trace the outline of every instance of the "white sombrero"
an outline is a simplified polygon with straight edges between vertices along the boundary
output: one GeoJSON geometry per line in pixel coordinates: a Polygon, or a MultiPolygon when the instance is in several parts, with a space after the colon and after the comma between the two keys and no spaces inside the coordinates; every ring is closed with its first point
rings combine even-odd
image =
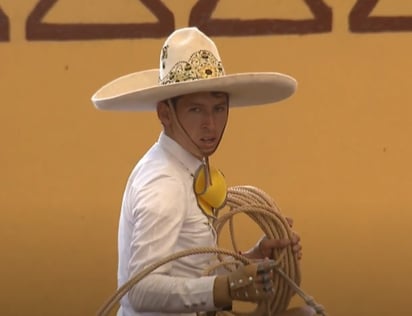
{"type": "Polygon", "coordinates": [[[175,31],[167,38],[162,48],[160,58],[160,69],[153,69],[129,74],[116,79],[100,88],[91,98],[97,109],[117,111],[154,111],[159,101],[166,100],[176,96],[205,91],[219,91],[228,93],[230,97],[230,107],[236,107],[266,104],[277,102],[290,96],[294,93],[297,84],[295,79],[287,75],[274,72],[262,72],[225,74],[223,66],[216,46],[212,40],[195,27],[186,27],[175,31]]]}

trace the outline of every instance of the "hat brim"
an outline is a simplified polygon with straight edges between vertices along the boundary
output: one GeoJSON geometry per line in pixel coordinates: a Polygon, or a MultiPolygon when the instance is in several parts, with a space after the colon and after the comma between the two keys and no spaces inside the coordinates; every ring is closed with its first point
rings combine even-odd
{"type": "Polygon", "coordinates": [[[92,100],[96,107],[101,110],[122,111],[154,111],[159,101],[168,99],[176,96],[205,91],[217,91],[229,93],[231,107],[239,107],[268,104],[277,102],[287,98],[295,92],[297,84],[295,79],[287,75],[273,72],[241,73],[227,75],[220,77],[175,83],[171,84],[163,85],[158,84],[159,73],[158,68],[129,74],[121,77],[107,84],[100,89],[92,96],[92,100]]]}

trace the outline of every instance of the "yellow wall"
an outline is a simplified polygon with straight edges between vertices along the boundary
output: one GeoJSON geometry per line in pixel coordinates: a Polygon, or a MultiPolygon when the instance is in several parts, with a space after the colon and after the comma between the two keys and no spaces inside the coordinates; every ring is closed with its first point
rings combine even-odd
{"type": "MultiPolygon", "coordinates": [[[[214,36],[228,72],[253,71],[281,71],[292,75],[299,80],[299,89],[294,97],[278,105],[233,111],[221,149],[211,161],[225,173],[230,185],[252,184],[260,187],[273,196],[285,214],[294,218],[296,230],[301,233],[304,255],[302,262],[303,288],[325,306],[330,315],[410,315],[412,247],[410,243],[412,196],[409,192],[412,184],[411,111],[412,30],[356,33],[349,30],[349,14],[356,1],[328,0],[327,4],[333,12],[332,29],[323,33],[243,36],[214,36]]],[[[126,73],[157,66],[159,51],[164,38],[136,39],[26,40],[26,20],[38,1],[2,1],[0,7],[9,20],[9,40],[0,42],[0,145],[0,248],[0,314],[5,315],[91,315],[115,291],[117,258],[117,224],[123,188],[132,166],[157,137],[160,127],[153,114],[108,113],[96,111],[89,100],[92,93],[104,83],[126,73]]],[[[50,23],[73,23],[156,21],[139,1],[67,1],[60,0],[43,20],[50,23]]],[[[311,14],[304,1],[250,1],[226,0],[215,11],[217,17],[264,18],[311,19],[311,14]]],[[[381,16],[412,16],[412,5],[402,0],[380,0],[372,14],[381,16]]],[[[188,25],[189,12],[195,1],[163,1],[173,13],[176,27],[188,25]]]]}

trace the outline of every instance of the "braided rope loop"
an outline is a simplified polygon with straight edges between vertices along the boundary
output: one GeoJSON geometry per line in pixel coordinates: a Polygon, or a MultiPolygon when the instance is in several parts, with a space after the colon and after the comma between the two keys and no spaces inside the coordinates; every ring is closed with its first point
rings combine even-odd
{"type": "MultiPolygon", "coordinates": [[[[235,186],[229,188],[227,197],[226,206],[229,210],[223,214],[217,216],[214,226],[219,236],[224,226],[229,222],[230,235],[233,249],[239,253],[239,249],[236,242],[233,218],[239,214],[245,214],[255,222],[263,232],[267,238],[274,239],[292,239],[293,232],[286,218],[281,213],[278,207],[270,196],[262,190],[253,186],[235,186]]],[[[317,314],[327,316],[324,308],[316,302],[313,298],[309,296],[299,287],[301,280],[299,261],[292,251],[292,247],[288,247],[284,249],[275,249],[272,254],[272,258],[276,263],[275,272],[273,276],[273,290],[275,294],[270,300],[268,308],[263,308],[259,305],[256,310],[249,314],[233,312],[232,315],[241,315],[256,316],[275,315],[286,310],[293,296],[297,294],[309,305],[314,308],[317,314]]],[[[221,316],[231,314],[226,312],[221,316]]],[[[226,209],[222,209],[218,212],[221,212],[226,209]]]]}

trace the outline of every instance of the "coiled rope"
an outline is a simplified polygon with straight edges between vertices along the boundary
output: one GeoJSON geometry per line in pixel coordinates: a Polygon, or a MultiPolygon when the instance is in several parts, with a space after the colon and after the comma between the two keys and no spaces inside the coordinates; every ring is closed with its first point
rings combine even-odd
{"type": "MultiPolygon", "coordinates": [[[[118,289],[97,312],[97,316],[107,316],[119,302],[122,297],[135,285],[145,277],[161,266],[174,260],[191,255],[213,253],[218,255],[221,260],[221,264],[226,266],[236,264],[250,264],[251,260],[240,254],[234,236],[234,229],[233,216],[242,213],[248,215],[261,229],[267,238],[282,239],[291,239],[293,233],[285,217],[283,217],[273,200],[264,191],[252,186],[235,186],[228,189],[226,205],[229,211],[216,218],[214,225],[218,236],[225,225],[229,222],[233,251],[220,248],[209,248],[205,247],[189,249],[175,253],[145,268],[118,289]],[[229,261],[221,259],[228,256],[234,259],[229,261]]],[[[327,316],[325,309],[299,287],[301,277],[299,263],[291,248],[287,247],[283,249],[275,249],[272,256],[276,261],[276,271],[273,275],[273,295],[271,300],[258,303],[256,309],[252,313],[224,312],[218,313],[218,315],[242,315],[264,316],[275,315],[286,310],[292,297],[297,294],[310,306],[314,308],[317,314],[327,316]]]]}
{"type": "MultiPolygon", "coordinates": [[[[233,218],[239,214],[245,214],[251,218],[260,228],[268,239],[287,239],[291,240],[293,233],[287,220],[281,213],[277,205],[269,195],[259,188],[252,186],[235,186],[229,188],[226,205],[230,210],[217,218],[214,224],[218,237],[223,227],[229,222],[230,234],[233,249],[239,253],[239,249],[236,243],[233,218]]],[[[299,261],[293,252],[292,247],[287,247],[283,249],[273,249],[272,258],[276,263],[273,279],[273,291],[275,294],[269,302],[268,308],[264,309],[258,305],[257,309],[252,313],[242,315],[275,315],[286,310],[293,296],[297,294],[304,300],[306,304],[314,308],[317,314],[327,316],[326,312],[323,307],[316,302],[312,297],[308,295],[299,287],[301,279],[299,261]]],[[[234,315],[241,315],[238,313],[234,313],[234,315]]]]}

